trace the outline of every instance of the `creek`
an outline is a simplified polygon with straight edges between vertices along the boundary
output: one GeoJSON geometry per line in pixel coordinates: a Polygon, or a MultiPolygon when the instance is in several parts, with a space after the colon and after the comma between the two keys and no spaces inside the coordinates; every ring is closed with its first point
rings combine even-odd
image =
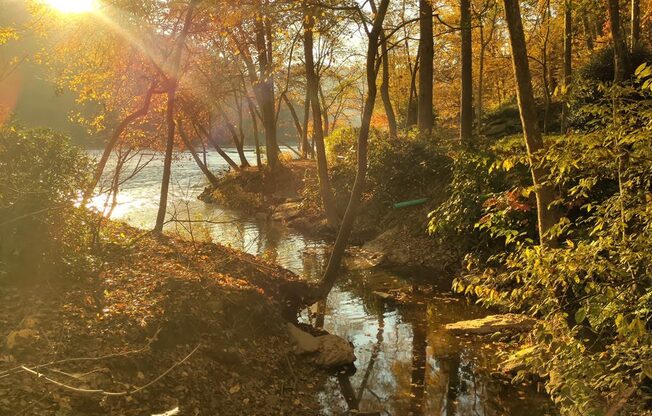
{"type": "MultiPolygon", "coordinates": [[[[381,415],[488,415],[539,416],[557,414],[547,396],[531,385],[514,385],[503,379],[492,376],[488,370],[497,363],[496,349],[501,346],[488,338],[456,338],[443,329],[444,324],[487,315],[487,311],[450,292],[450,276],[439,276],[425,270],[387,270],[377,268],[343,272],[343,276],[325,301],[302,312],[299,319],[353,342],[357,359],[355,373],[334,375],[318,393],[324,415],[340,415],[354,408],[364,412],[377,412],[381,415]],[[388,292],[397,289],[411,293],[410,301],[397,303],[378,296],[377,291],[388,292]]],[[[319,279],[328,242],[306,236],[260,216],[249,216],[196,200],[207,183],[189,154],[180,154],[174,162],[168,210],[179,221],[166,224],[167,232],[179,232],[187,238],[205,238],[270,260],[308,279],[319,279]]],[[[152,228],[155,222],[162,172],[162,159],[158,156],[121,187],[111,218],[145,229],[152,228]]],[[[207,152],[208,165],[215,172],[226,170],[227,166],[215,152],[207,152]]],[[[101,210],[105,200],[98,196],[92,203],[101,210]]],[[[247,149],[248,160],[256,160],[251,149],[247,149]]],[[[230,156],[237,160],[235,149],[227,149],[230,156]]],[[[94,157],[100,154],[96,151],[89,151],[94,157]]]]}

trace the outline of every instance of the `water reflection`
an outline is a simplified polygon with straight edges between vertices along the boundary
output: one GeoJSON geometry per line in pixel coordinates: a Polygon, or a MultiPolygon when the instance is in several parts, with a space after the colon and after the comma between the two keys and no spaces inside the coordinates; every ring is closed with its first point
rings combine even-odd
{"type": "MultiPolygon", "coordinates": [[[[446,323],[483,316],[482,310],[445,292],[449,286],[441,276],[418,276],[443,282],[435,295],[414,293],[418,302],[402,305],[383,300],[372,292],[399,288],[418,292],[420,286],[412,273],[399,274],[382,270],[347,271],[328,298],[303,312],[300,319],[350,340],[355,347],[357,371],[352,374],[340,374],[329,381],[319,395],[324,415],[345,414],[351,410],[389,415],[476,415],[480,416],[517,415],[536,416],[554,414],[547,399],[531,388],[518,389],[493,378],[485,371],[495,360],[495,354],[483,344],[453,337],[442,328],[446,323]]],[[[319,278],[323,266],[325,242],[309,239],[267,220],[244,217],[236,213],[197,201],[196,196],[204,187],[203,177],[189,156],[182,156],[174,163],[169,212],[185,213],[185,219],[210,222],[190,222],[184,229],[169,223],[167,231],[191,232],[196,237],[207,238],[273,261],[309,279],[319,278]]],[[[138,227],[149,228],[154,224],[162,166],[160,160],[154,160],[133,179],[122,186],[113,215],[138,227]]],[[[208,153],[208,161],[215,171],[226,166],[216,154],[208,153]]]]}

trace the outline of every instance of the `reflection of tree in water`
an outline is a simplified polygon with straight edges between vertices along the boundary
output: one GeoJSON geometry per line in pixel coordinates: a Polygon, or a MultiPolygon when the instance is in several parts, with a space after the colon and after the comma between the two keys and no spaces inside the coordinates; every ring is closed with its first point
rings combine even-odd
{"type": "Polygon", "coordinates": [[[427,327],[425,323],[421,322],[417,322],[413,324],[412,353],[411,388],[411,404],[410,409],[413,415],[419,415],[423,414],[423,409],[426,363],[426,339],[427,327]]]}

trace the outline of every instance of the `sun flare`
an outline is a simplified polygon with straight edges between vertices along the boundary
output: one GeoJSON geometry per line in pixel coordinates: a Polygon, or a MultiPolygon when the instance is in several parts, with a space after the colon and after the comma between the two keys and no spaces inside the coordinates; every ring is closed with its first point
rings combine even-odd
{"type": "Polygon", "coordinates": [[[97,0],[45,0],[45,3],[60,12],[73,14],[84,13],[94,11],[97,7],[97,0]]]}

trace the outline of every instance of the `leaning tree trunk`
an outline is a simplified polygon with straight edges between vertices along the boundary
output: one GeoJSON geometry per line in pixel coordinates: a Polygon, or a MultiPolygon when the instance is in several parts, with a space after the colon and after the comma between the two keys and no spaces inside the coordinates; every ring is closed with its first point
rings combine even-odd
{"type": "Polygon", "coordinates": [[[308,134],[310,111],[310,101],[309,94],[306,88],[306,95],[304,103],[303,125],[301,143],[301,147],[302,157],[305,158],[313,157],[313,150],[309,142],[308,138],[308,134]]]}
{"type": "Polygon", "coordinates": [[[433,70],[434,49],[433,26],[433,9],[430,0],[419,0],[419,17],[420,37],[418,55],[419,53],[419,72],[418,105],[417,124],[420,131],[427,133],[431,133],[434,122],[433,113],[433,70]]]}
{"type": "Polygon", "coordinates": [[[175,108],[176,93],[179,81],[179,69],[183,47],[191,25],[194,10],[199,0],[192,0],[190,2],[181,33],[175,44],[175,50],[172,57],[172,62],[171,73],[168,79],[167,101],[166,114],[167,134],[163,173],[157,217],[153,232],[156,234],[162,234],[167,208],[169,185],[171,174],[172,155],[174,146],[175,128],[175,122],[174,118],[175,108]]]}
{"type": "MultiPolygon", "coordinates": [[[[283,93],[282,97],[287,106],[290,111],[297,133],[299,142],[300,152],[302,147],[303,129],[297,113],[295,108],[291,101],[287,96],[287,94],[283,93]]],[[[302,159],[304,154],[301,154],[302,159]]]]}
{"type": "Polygon", "coordinates": [[[326,297],[337,280],[341,263],[353,226],[364,187],[367,167],[367,154],[371,120],[373,113],[377,92],[376,83],[378,72],[376,68],[376,57],[378,53],[378,45],[383,23],[389,4],[389,0],[381,0],[378,11],[375,15],[372,28],[368,35],[368,48],[366,56],[366,82],[368,91],[363,110],[363,115],[359,131],[357,155],[357,172],[346,211],[341,223],[335,244],[319,286],[317,296],[321,298],[326,297]]]}
{"type": "Polygon", "coordinates": [[[382,100],[387,118],[390,137],[392,138],[396,138],[398,134],[398,128],[395,114],[390,97],[389,84],[389,80],[390,76],[389,71],[389,53],[387,45],[387,39],[384,32],[381,35],[382,70],[382,82],[380,87],[382,100]]]}
{"type": "Polygon", "coordinates": [[[251,99],[247,96],[247,101],[249,112],[251,119],[252,123],[254,140],[255,146],[256,159],[257,167],[259,171],[262,169],[262,163],[260,151],[260,145],[258,136],[259,134],[258,123],[255,108],[253,103],[251,99]]]}
{"type": "Polygon", "coordinates": [[[200,124],[193,122],[193,126],[198,135],[200,130],[204,137],[209,143],[210,143],[217,152],[227,163],[232,168],[236,171],[240,171],[240,168],[234,160],[224,151],[216,140],[212,137],[210,132],[207,130],[200,124]]]}
{"type": "Polygon", "coordinates": [[[315,69],[313,51],[313,39],[314,11],[304,1],[304,11],[305,15],[304,24],[304,49],[307,89],[313,117],[313,137],[316,149],[316,155],[320,192],[322,200],[324,211],[329,225],[334,228],[339,225],[339,219],[336,202],[332,191],[328,174],[328,169],[324,141],[324,133],[322,123],[322,116],[319,95],[319,83],[315,69]]]}
{"type": "Polygon", "coordinates": [[[463,146],[468,147],[472,147],[473,121],[473,97],[472,44],[471,5],[471,0],[460,0],[460,7],[461,45],[461,91],[460,126],[460,139],[463,146]]]}
{"type": "Polygon", "coordinates": [[[557,210],[551,206],[554,200],[554,188],[545,182],[548,173],[548,169],[540,165],[540,153],[544,147],[535,104],[529,67],[527,51],[519,4],[518,0],[504,0],[505,12],[511,44],[513,65],[517,87],[517,96],[521,119],[536,197],[537,204],[538,226],[541,245],[545,247],[554,247],[558,244],[556,237],[550,234],[550,230],[557,223],[557,210]]]}
{"type": "MultiPolygon", "coordinates": [[[[234,145],[239,156],[240,161],[240,165],[242,168],[251,167],[246,157],[244,150],[244,138],[236,131],[235,127],[231,122],[226,114],[220,107],[219,111],[222,117],[227,128],[231,134],[234,145]]],[[[241,121],[241,115],[240,118],[241,121]]],[[[240,126],[241,129],[241,123],[240,126]]]]}
{"type": "Polygon", "coordinates": [[[200,169],[205,176],[209,181],[214,188],[218,185],[218,179],[208,168],[205,162],[206,161],[202,161],[193,146],[190,139],[187,135],[183,128],[180,120],[177,121],[179,133],[185,146],[190,152],[193,158],[200,169]]]}
{"type": "Polygon", "coordinates": [[[624,42],[620,20],[620,11],[619,0],[608,0],[608,9],[611,29],[614,54],[614,82],[619,83],[624,81],[627,73],[627,62],[625,42],[624,42]]]}

